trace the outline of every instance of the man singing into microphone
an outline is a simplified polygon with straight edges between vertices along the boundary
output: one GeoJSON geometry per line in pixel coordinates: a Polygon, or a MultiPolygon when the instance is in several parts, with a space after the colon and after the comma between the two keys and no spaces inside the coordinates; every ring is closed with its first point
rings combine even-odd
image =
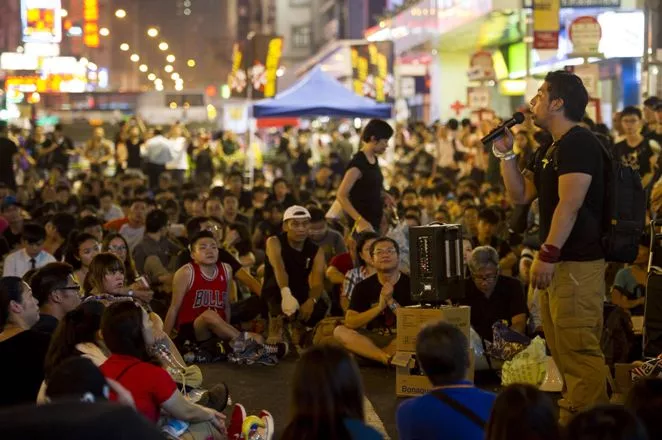
{"type": "Polygon", "coordinates": [[[605,187],[603,154],[599,140],[586,129],[579,126],[588,102],[588,94],[580,78],[566,71],[556,71],[548,74],[536,95],[530,102],[534,123],[551,134],[554,140],[551,146],[539,149],[525,170],[520,174],[513,149],[513,135],[509,130],[493,144],[493,153],[501,159],[501,169],[509,197],[515,204],[527,204],[539,197],[540,209],[540,238],[543,245],[531,268],[530,274],[533,285],[542,290],[541,305],[545,337],[554,359],[565,380],[563,398],[559,402],[562,423],[566,422],[577,412],[595,405],[607,402],[605,365],[600,346],[605,280],[605,263],[601,240],[601,228],[605,187]]]}

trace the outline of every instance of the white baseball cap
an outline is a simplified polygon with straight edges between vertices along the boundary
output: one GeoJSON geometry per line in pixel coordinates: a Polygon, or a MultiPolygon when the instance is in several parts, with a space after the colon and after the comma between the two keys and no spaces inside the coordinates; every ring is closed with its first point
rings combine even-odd
{"type": "Polygon", "coordinates": [[[295,219],[311,219],[311,215],[307,209],[301,206],[297,205],[293,205],[287,209],[284,213],[283,217],[283,221],[295,219]]]}

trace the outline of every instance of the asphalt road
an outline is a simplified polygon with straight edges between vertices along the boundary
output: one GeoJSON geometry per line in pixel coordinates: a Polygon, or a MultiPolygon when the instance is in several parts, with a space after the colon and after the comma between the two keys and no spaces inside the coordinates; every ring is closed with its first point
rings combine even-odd
{"type": "MultiPolygon", "coordinates": [[[[260,365],[238,366],[227,362],[214,364],[201,365],[204,378],[204,386],[209,387],[218,382],[224,382],[229,386],[232,400],[245,406],[248,414],[259,414],[260,410],[266,409],[273,415],[276,427],[276,439],[289,420],[290,394],[296,360],[296,356],[290,355],[277,366],[269,367],[260,365]]],[[[367,420],[372,426],[381,431],[390,439],[397,439],[397,433],[395,419],[395,412],[400,400],[395,397],[395,371],[382,367],[361,367],[366,396],[369,402],[366,406],[367,420]]],[[[231,410],[225,410],[228,415],[231,410]]]]}

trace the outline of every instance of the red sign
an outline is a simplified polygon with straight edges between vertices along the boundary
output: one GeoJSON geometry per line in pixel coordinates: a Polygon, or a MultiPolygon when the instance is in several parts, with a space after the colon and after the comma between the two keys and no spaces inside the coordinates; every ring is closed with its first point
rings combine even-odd
{"type": "Polygon", "coordinates": [[[537,49],[558,49],[558,45],[559,31],[538,31],[534,33],[534,43],[533,47],[537,49]]]}
{"type": "Polygon", "coordinates": [[[99,7],[98,0],[84,0],[83,9],[84,26],[83,27],[83,39],[85,46],[92,48],[96,48],[100,46],[99,35],[99,26],[98,22],[99,18],[99,7]]]}
{"type": "Polygon", "coordinates": [[[465,105],[458,100],[455,101],[455,102],[451,104],[450,108],[455,112],[458,117],[466,107],[466,105],[465,105]]]}

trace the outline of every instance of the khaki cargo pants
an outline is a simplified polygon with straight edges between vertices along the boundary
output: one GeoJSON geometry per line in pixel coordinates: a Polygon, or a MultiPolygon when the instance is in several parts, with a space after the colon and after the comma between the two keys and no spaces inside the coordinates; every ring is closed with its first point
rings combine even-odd
{"type": "Polygon", "coordinates": [[[598,404],[608,403],[606,369],[600,343],[603,324],[603,309],[605,282],[605,260],[597,260],[586,262],[562,262],[557,264],[551,284],[547,290],[541,293],[540,301],[545,337],[555,362],[564,378],[563,398],[559,401],[561,423],[567,423],[574,413],[598,404]]]}

